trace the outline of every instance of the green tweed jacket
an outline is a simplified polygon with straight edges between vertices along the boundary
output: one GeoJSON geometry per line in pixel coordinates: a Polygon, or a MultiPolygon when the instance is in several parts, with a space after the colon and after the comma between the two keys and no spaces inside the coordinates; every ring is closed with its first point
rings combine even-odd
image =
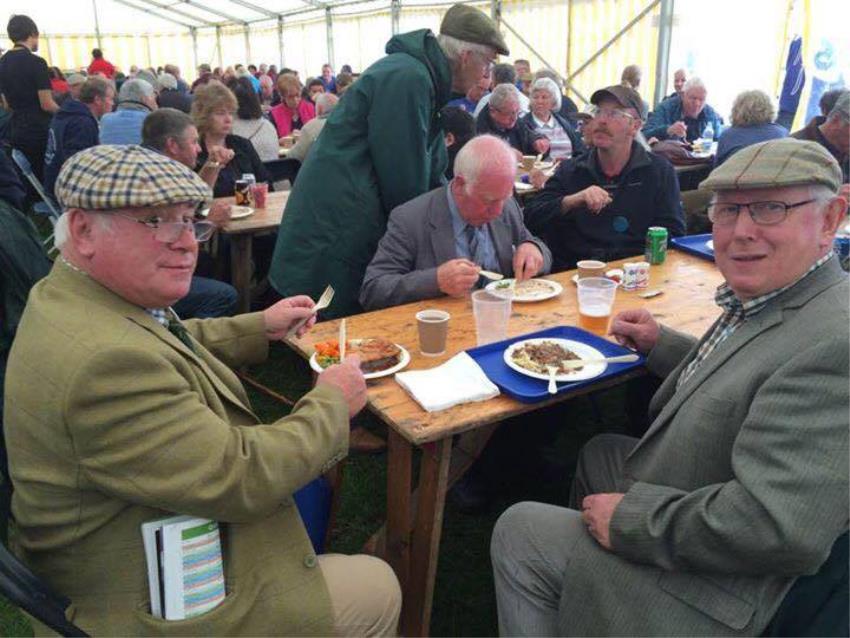
{"type": "Polygon", "coordinates": [[[142,310],[58,260],[48,277],[34,287],[11,352],[7,376],[6,435],[14,492],[12,509],[18,525],[19,554],[39,576],[74,602],[67,616],[93,635],[327,635],[333,633],[330,598],[291,494],[345,455],[348,444],[348,412],[342,393],[332,388],[313,389],[295,407],[289,417],[261,425],[231,367],[261,361],[268,353],[262,318],[258,313],[236,318],[185,322],[199,344],[196,355],[142,310]],[[165,621],[151,617],[140,524],[176,513],[207,517],[222,522],[227,599],[218,608],[198,617],[181,621],[165,621]]]}
{"type": "Polygon", "coordinates": [[[621,491],[625,493],[610,522],[611,553],[590,539],[580,539],[571,555],[570,592],[582,595],[562,598],[560,610],[564,635],[760,635],[798,575],[814,573],[827,557],[836,538],[848,528],[848,467],[850,324],[847,276],[834,259],[777,297],[724,341],[678,390],[675,385],[681,370],[694,358],[698,345],[693,339],[665,329],[647,365],[666,379],[650,405],[652,425],[625,461],[621,491]]]}

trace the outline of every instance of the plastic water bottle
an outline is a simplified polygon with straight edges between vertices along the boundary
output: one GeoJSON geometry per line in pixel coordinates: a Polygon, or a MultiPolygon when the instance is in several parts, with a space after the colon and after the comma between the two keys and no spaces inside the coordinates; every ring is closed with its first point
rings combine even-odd
{"type": "Polygon", "coordinates": [[[702,138],[709,141],[709,143],[714,140],[714,130],[712,124],[709,122],[703,132],[702,138]]]}

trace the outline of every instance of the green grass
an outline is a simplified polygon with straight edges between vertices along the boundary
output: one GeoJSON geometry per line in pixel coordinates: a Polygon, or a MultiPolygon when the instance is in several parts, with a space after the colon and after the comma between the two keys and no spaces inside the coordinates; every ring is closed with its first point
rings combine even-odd
{"type": "MultiPolygon", "coordinates": [[[[436,636],[491,636],[497,634],[496,611],[489,555],[490,534],[498,515],[512,503],[529,499],[565,505],[576,455],[582,444],[601,429],[616,430],[626,421],[624,392],[621,387],[595,394],[595,402],[601,409],[601,423],[590,399],[583,397],[534,418],[537,427],[551,427],[559,430],[550,454],[567,460],[567,468],[562,479],[543,485],[534,477],[519,475],[507,467],[500,478],[497,503],[488,513],[477,516],[462,514],[449,502],[446,507],[435,588],[431,633],[436,636]]],[[[386,490],[386,454],[355,455],[346,462],[339,514],[327,550],[355,554],[383,521],[386,490]]],[[[273,347],[268,362],[251,370],[251,375],[275,390],[296,399],[310,388],[310,373],[307,364],[283,345],[273,347]]],[[[0,596],[0,636],[32,636],[31,628],[27,619],[0,596]]],[[[289,407],[249,389],[254,408],[263,420],[273,420],[288,413],[289,407]]],[[[356,422],[384,436],[386,427],[366,411],[357,418],[356,422]]]]}

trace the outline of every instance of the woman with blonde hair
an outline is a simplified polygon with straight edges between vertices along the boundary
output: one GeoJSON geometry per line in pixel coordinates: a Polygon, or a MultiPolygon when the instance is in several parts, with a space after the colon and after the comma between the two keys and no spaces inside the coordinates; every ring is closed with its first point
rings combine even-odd
{"type": "Polygon", "coordinates": [[[244,174],[249,173],[254,174],[257,182],[270,182],[270,177],[252,144],[249,140],[231,133],[235,114],[237,110],[237,101],[232,91],[218,81],[213,80],[196,90],[192,105],[191,114],[199,135],[199,143],[201,150],[197,157],[196,171],[206,168],[219,171],[213,189],[215,197],[233,196],[236,182],[244,174]]]}
{"type": "Polygon", "coordinates": [[[293,130],[300,130],[304,124],[315,118],[315,106],[311,101],[302,99],[302,84],[294,75],[286,73],[278,76],[277,86],[281,99],[281,103],[271,109],[270,114],[276,126],[279,138],[283,138],[290,135],[293,130]]]}
{"type": "Polygon", "coordinates": [[[768,140],[783,138],[788,136],[788,131],[774,122],[775,116],[775,110],[771,98],[761,90],[749,90],[739,94],[734,101],[731,114],[731,127],[725,130],[719,137],[717,152],[715,159],[715,166],[719,166],[733,154],[744,147],[768,140]]]}

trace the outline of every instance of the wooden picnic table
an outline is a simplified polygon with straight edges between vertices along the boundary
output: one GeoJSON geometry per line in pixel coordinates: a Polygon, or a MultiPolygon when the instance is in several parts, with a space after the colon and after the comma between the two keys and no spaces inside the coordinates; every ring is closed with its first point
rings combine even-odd
{"type": "MultiPolygon", "coordinates": [[[[237,314],[248,312],[250,308],[250,290],[252,247],[252,240],[255,235],[276,229],[280,224],[290,191],[277,191],[268,193],[265,208],[255,210],[254,214],[242,219],[232,220],[220,229],[221,233],[229,237],[231,256],[231,282],[238,292],[237,314]]],[[[215,199],[234,204],[233,196],[215,199]]]]}
{"type": "MultiPolygon", "coordinates": [[[[581,390],[561,392],[550,400],[528,405],[503,395],[485,402],[475,402],[432,413],[425,412],[391,377],[369,382],[367,407],[388,425],[387,525],[374,535],[369,546],[389,561],[400,580],[404,597],[401,632],[405,636],[428,635],[446,490],[474,461],[501,420],[620,383],[644,372],[635,371],[581,390]],[[414,446],[422,450],[418,488],[412,489],[412,463],[414,446]],[[453,449],[454,434],[462,434],[453,449]]],[[[348,338],[380,336],[405,347],[412,357],[408,369],[426,369],[439,365],[461,351],[476,345],[476,335],[470,296],[460,299],[444,297],[347,317],[348,338]],[[451,314],[445,355],[429,359],[419,353],[415,312],[428,308],[444,309],[451,314]]],[[[651,267],[649,289],[661,288],[664,294],[645,301],[637,293],[618,290],[614,310],[647,307],[661,322],[695,336],[701,335],[720,313],[713,300],[715,289],[723,280],[715,264],[671,249],[664,264],[651,267]]],[[[576,289],[571,279],[575,270],[546,276],[562,284],[565,291],[554,299],[533,303],[514,303],[507,334],[511,337],[559,325],[578,325],[576,289]]],[[[305,338],[289,342],[305,358],[313,353],[313,344],[338,336],[339,320],[318,323],[305,338]]],[[[628,260],[610,263],[612,267],[628,260]]]]}

